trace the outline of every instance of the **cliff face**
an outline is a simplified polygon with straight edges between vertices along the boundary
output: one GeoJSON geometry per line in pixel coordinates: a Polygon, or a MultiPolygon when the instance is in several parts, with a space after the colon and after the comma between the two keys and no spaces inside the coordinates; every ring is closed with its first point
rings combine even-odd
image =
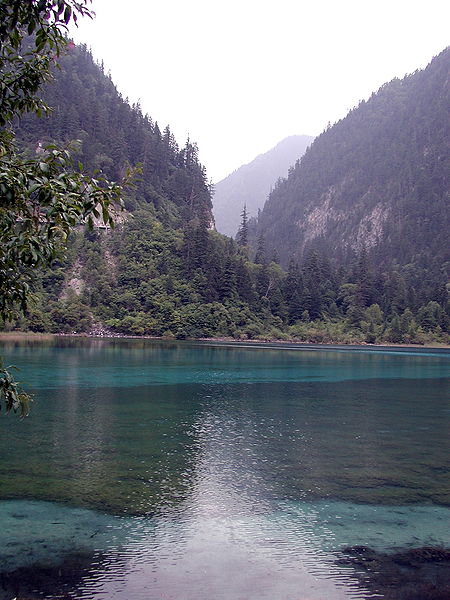
{"type": "Polygon", "coordinates": [[[431,258],[446,261],[449,225],[449,146],[450,132],[448,104],[448,77],[450,62],[450,50],[446,49],[423,70],[385,85],[367,101],[363,102],[346,117],[317,138],[285,180],[279,182],[271,194],[259,218],[257,235],[264,235],[267,247],[276,250],[285,264],[291,257],[300,258],[312,247],[331,253],[337,261],[345,261],[352,252],[365,246],[378,263],[397,261],[401,264],[431,258]]]}
{"type": "Polygon", "coordinates": [[[286,138],[269,151],[256,157],[251,163],[242,166],[224,179],[216,184],[213,199],[213,210],[218,231],[230,236],[235,236],[240,225],[240,216],[245,204],[249,217],[256,217],[259,209],[262,209],[271,190],[278,178],[287,176],[289,167],[293,166],[313,140],[312,136],[296,135],[286,138]]]}

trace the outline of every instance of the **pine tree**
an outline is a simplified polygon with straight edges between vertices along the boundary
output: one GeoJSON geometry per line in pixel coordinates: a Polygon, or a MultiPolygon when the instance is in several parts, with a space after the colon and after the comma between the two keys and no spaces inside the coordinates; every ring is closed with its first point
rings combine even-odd
{"type": "Polygon", "coordinates": [[[265,242],[265,238],[263,234],[264,233],[261,233],[258,238],[256,254],[255,255],[255,263],[258,264],[265,265],[267,264],[267,260],[265,242]]]}
{"type": "Polygon", "coordinates": [[[354,268],[354,274],[355,282],[358,287],[358,302],[361,307],[369,307],[374,301],[373,278],[370,268],[367,250],[365,246],[361,249],[354,268]]]}
{"type": "Polygon", "coordinates": [[[305,307],[308,311],[311,319],[315,319],[321,316],[324,300],[323,288],[324,280],[324,275],[320,258],[317,252],[313,251],[308,253],[305,261],[302,274],[304,283],[303,300],[305,307]]]}
{"type": "Polygon", "coordinates": [[[252,304],[255,300],[255,295],[254,291],[251,277],[248,269],[242,258],[239,258],[237,263],[236,270],[236,280],[237,290],[240,298],[245,302],[252,304]]]}
{"type": "Polygon", "coordinates": [[[230,257],[228,257],[225,262],[223,270],[222,269],[221,279],[217,286],[220,300],[224,300],[236,296],[237,290],[237,280],[234,265],[230,257]]]}
{"type": "Polygon", "coordinates": [[[241,215],[241,225],[238,231],[237,236],[237,242],[240,247],[246,247],[248,244],[248,215],[246,205],[244,205],[241,215]]]}
{"type": "Polygon", "coordinates": [[[288,322],[291,324],[301,318],[301,315],[304,309],[302,301],[302,293],[303,291],[302,278],[298,263],[291,259],[289,263],[287,274],[284,282],[283,291],[284,299],[287,307],[288,317],[288,322]]]}

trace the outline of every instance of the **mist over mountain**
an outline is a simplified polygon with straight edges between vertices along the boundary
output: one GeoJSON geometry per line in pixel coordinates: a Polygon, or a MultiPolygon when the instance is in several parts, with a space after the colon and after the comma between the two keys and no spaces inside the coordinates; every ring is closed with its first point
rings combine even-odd
{"type": "Polygon", "coordinates": [[[259,209],[263,207],[268,195],[278,178],[287,176],[288,170],[303,154],[314,138],[306,135],[294,135],[284,139],[269,151],[256,157],[253,161],[240,167],[221,181],[215,184],[213,198],[213,210],[217,231],[234,237],[238,230],[244,205],[246,206],[249,217],[256,217],[259,209]]]}
{"type": "Polygon", "coordinates": [[[317,137],[301,160],[291,171],[286,179],[277,183],[259,218],[256,236],[263,236],[269,252],[276,251],[285,265],[292,258],[299,261],[312,249],[325,253],[337,264],[348,264],[354,254],[365,248],[376,265],[409,265],[416,274],[438,269],[449,260],[449,188],[450,158],[449,82],[450,52],[448,47],[423,70],[385,84],[367,101],[363,101],[343,119],[317,137]]]}

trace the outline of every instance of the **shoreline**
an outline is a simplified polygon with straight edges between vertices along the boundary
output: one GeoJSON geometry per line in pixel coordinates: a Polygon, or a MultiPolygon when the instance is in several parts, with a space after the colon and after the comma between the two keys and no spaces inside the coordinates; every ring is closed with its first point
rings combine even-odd
{"type": "Polygon", "coordinates": [[[14,331],[0,331],[0,341],[18,341],[22,340],[49,341],[58,338],[79,338],[112,340],[117,339],[150,340],[166,342],[187,342],[194,343],[198,342],[223,343],[235,345],[246,345],[251,344],[263,346],[269,344],[273,344],[281,346],[289,345],[298,346],[308,346],[323,347],[323,348],[340,346],[349,349],[354,348],[377,349],[387,348],[410,349],[433,349],[450,350],[450,345],[437,342],[433,344],[424,345],[416,344],[384,343],[376,344],[372,344],[365,342],[351,342],[347,343],[339,342],[335,342],[319,343],[306,340],[298,340],[294,339],[290,340],[268,339],[261,340],[257,339],[237,340],[231,337],[193,338],[177,339],[160,336],[142,335],[129,335],[117,333],[45,333],[14,331]]]}

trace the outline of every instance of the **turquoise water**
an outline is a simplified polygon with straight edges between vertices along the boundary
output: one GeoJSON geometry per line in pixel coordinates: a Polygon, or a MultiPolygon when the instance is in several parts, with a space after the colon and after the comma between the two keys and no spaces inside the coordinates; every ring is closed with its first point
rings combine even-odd
{"type": "MultiPolygon", "coordinates": [[[[448,548],[450,537],[449,441],[450,409],[450,352],[297,347],[243,346],[123,340],[85,340],[64,338],[52,343],[3,343],[0,350],[7,363],[21,366],[18,376],[36,396],[29,419],[1,418],[0,519],[0,570],[8,575],[25,568],[31,574],[44,566],[65,572],[61,565],[72,564],[74,555],[88,556],[89,565],[77,578],[56,582],[70,599],[98,599],[277,600],[364,598],[384,597],[361,585],[350,568],[341,567],[335,560],[346,547],[363,545],[387,553],[427,546],[448,548]]],[[[60,589],[52,592],[39,581],[26,597],[60,598],[60,589]]],[[[0,598],[12,598],[8,588],[0,598]]]]}

